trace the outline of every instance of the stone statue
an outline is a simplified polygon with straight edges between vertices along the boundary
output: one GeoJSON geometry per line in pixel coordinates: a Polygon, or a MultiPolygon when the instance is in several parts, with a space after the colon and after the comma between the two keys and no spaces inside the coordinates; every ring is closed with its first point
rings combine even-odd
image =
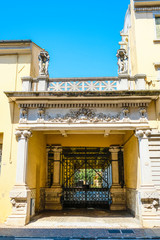
{"type": "Polygon", "coordinates": [[[49,61],[50,57],[47,51],[43,50],[45,51],[41,51],[38,57],[39,63],[39,75],[48,75],[48,71],[49,61]]]}
{"type": "Polygon", "coordinates": [[[116,54],[118,61],[118,73],[121,74],[128,73],[128,57],[125,49],[119,49],[117,52],[117,56],[116,54]]]}

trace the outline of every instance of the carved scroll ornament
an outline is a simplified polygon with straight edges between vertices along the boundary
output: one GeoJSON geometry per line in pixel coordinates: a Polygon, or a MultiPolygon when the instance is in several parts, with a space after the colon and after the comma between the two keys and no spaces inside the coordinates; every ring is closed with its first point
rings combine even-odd
{"type": "Polygon", "coordinates": [[[48,118],[48,119],[50,122],[57,123],[100,123],[115,122],[120,120],[120,114],[119,114],[112,116],[109,114],[107,115],[103,113],[96,113],[91,109],[82,108],[77,111],[72,111],[71,109],[70,113],[64,114],[66,115],[58,114],[53,118],[52,119],[49,115],[48,118]]]}

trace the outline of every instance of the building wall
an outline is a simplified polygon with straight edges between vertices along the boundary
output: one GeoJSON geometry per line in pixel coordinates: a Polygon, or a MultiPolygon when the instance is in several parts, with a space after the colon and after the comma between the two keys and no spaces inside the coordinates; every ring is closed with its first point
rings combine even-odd
{"type": "Polygon", "coordinates": [[[111,145],[119,145],[123,144],[123,135],[109,135],[108,137],[104,137],[103,135],[94,134],[96,135],[87,134],[89,135],[81,134],[69,135],[66,138],[60,135],[49,135],[48,133],[46,141],[47,143],[48,144],[52,144],[66,146],[73,146],[82,147],[80,146],[89,147],[108,147],[111,145]]]}
{"type": "Polygon", "coordinates": [[[124,31],[125,34],[128,33],[129,40],[128,48],[129,54],[130,68],[130,72],[132,76],[139,74],[147,74],[147,79],[146,79],[149,84],[148,88],[151,89],[155,88],[160,89],[160,82],[157,81],[159,72],[158,73],[158,68],[154,64],[160,63],[159,59],[160,51],[160,39],[158,42],[156,38],[155,18],[156,12],[148,11],[135,11],[134,0],[131,1],[129,8],[127,12],[127,16],[129,16],[130,20],[129,22],[128,17],[125,18],[124,31]]]}
{"type": "Polygon", "coordinates": [[[30,189],[35,190],[36,202],[35,209],[37,213],[40,209],[40,190],[45,187],[46,179],[46,136],[41,132],[33,132],[32,136],[29,140],[28,153],[28,160],[27,179],[27,183],[30,189]]]}
{"type": "Polygon", "coordinates": [[[9,195],[9,193],[15,183],[16,173],[17,149],[17,142],[14,133],[19,121],[19,110],[17,105],[9,100],[4,93],[4,91],[21,91],[22,87],[21,76],[30,76],[31,70],[31,66],[32,52],[31,43],[0,43],[0,103],[1,101],[0,108],[1,115],[0,122],[0,129],[1,143],[3,144],[2,153],[2,164],[0,178],[0,222],[4,222],[8,216],[11,212],[11,205],[9,195]]]}
{"type": "Polygon", "coordinates": [[[138,217],[139,216],[139,212],[138,205],[139,207],[138,200],[138,191],[137,191],[140,185],[140,165],[138,149],[138,141],[134,134],[135,133],[131,131],[127,131],[129,132],[125,135],[124,142],[124,172],[125,180],[127,195],[127,207],[134,215],[138,217]]]}

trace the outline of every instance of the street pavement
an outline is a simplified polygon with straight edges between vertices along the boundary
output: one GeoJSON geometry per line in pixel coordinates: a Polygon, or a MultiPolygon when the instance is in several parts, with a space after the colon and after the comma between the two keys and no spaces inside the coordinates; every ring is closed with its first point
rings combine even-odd
{"type": "Polygon", "coordinates": [[[109,240],[116,239],[126,239],[124,240],[131,239],[160,239],[160,229],[142,229],[144,228],[138,229],[48,229],[36,228],[32,229],[26,228],[0,228],[0,240],[102,240],[111,239],[109,240]]]}

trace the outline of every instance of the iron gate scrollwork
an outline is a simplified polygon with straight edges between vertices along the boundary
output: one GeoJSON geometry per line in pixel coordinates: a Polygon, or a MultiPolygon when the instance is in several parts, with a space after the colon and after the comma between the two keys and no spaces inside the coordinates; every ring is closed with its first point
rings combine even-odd
{"type": "Polygon", "coordinates": [[[63,179],[63,207],[103,207],[108,208],[111,202],[110,192],[110,188],[112,184],[112,179],[111,158],[109,148],[84,147],[64,147],[62,154],[62,159],[63,173],[62,172],[63,179]]]}

